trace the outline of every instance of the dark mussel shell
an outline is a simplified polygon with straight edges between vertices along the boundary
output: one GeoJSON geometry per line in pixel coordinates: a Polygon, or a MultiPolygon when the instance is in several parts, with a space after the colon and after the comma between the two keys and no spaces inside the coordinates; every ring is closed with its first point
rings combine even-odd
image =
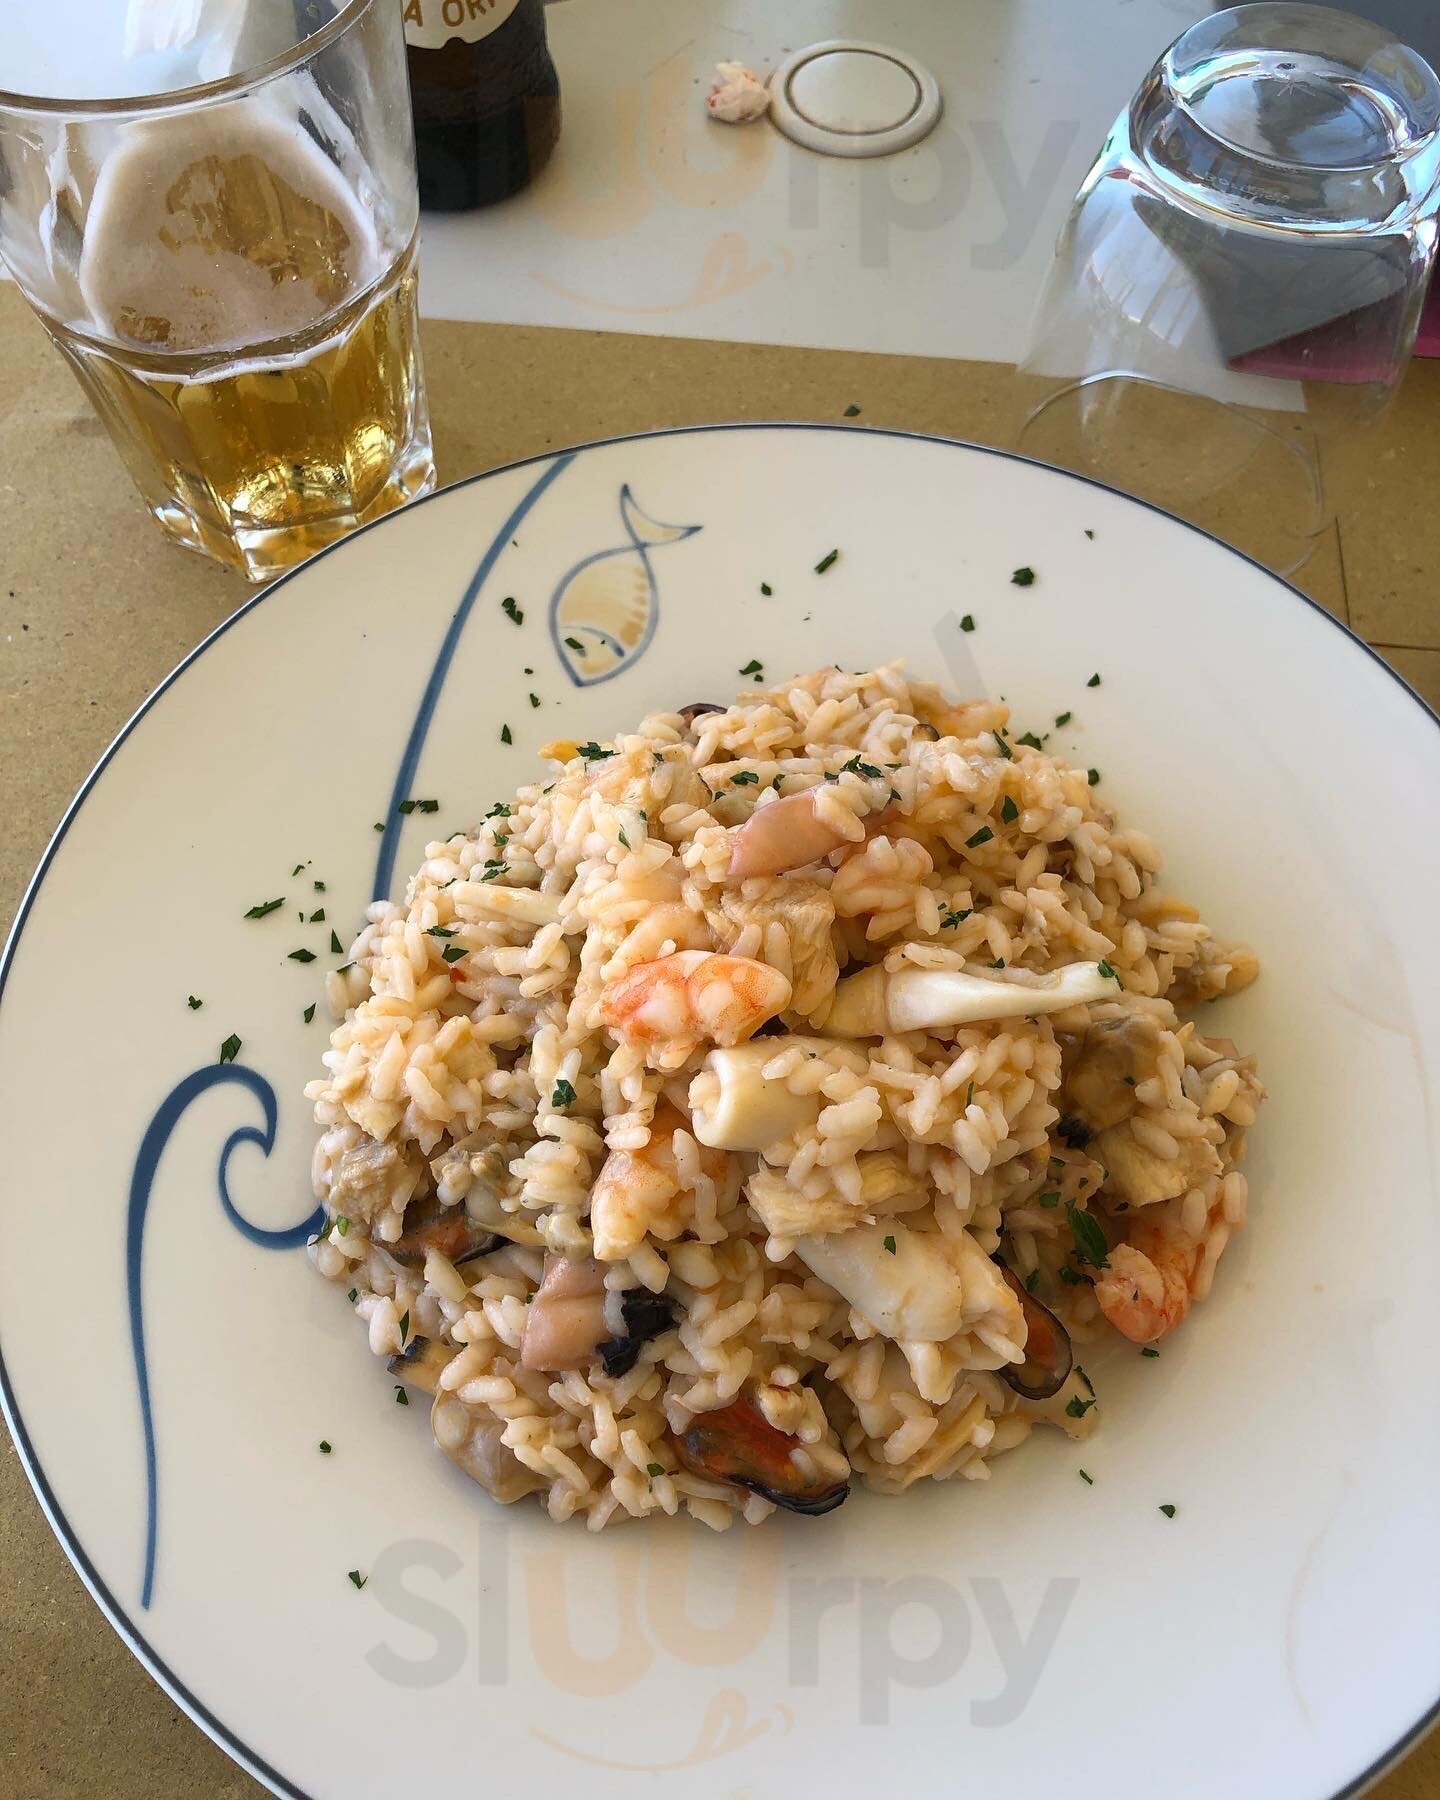
{"type": "Polygon", "coordinates": [[[1027,1327],[1026,1360],[1020,1364],[1008,1364],[996,1370],[996,1374],[1020,1396],[1031,1399],[1045,1399],[1058,1392],[1068,1378],[1073,1365],[1073,1352],[1068,1332],[1058,1319],[1029,1293],[1016,1275],[1002,1264],[997,1264],[1003,1277],[1020,1302],[1027,1327]]]}
{"type": "Polygon", "coordinates": [[[407,1209],[404,1229],[399,1239],[382,1247],[406,1267],[422,1268],[427,1252],[434,1249],[456,1264],[487,1253],[502,1245],[506,1240],[470,1218],[463,1203],[443,1208],[433,1196],[412,1203],[407,1209]]]}
{"type": "Polygon", "coordinates": [[[692,703],[679,709],[679,715],[684,721],[687,726],[693,725],[696,718],[702,715],[722,712],[726,710],[723,706],[713,703],[692,703]]]}
{"type": "Polygon", "coordinates": [[[654,1294],[644,1288],[632,1288],[622,1295],[621,1308],[625,1329],[622,1335],[601,1341],[596,1347],[607,1376],[617,1378],[631,1372],[644,1343],[670,1329],[673,1323],[673,1306],[665,1296],[654,1294]]]}
{"type": "Polygon", "coordinates": [[[789,1511],[808,1516],[824,1515],[842,1504],[850,1492],[848,1480],[821,1486],[801,1474],[790,1457],[800,1441],[773,1428],[752,1405],[738,1400],[729,1406],[697,1415],[687,1430],[673,1438],[678,1459],[689,1471],[702,1477],[740,1486],[789,1511]]]}

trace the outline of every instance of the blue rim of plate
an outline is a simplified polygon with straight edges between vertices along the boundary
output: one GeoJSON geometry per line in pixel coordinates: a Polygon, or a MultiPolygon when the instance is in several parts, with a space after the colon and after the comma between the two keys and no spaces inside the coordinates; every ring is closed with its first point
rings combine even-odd
{"type": "MultiPolygon", "coordinates": [[[[26,1475],[51,1528],[93,1599],[140,1663],[180,1707],[234,1761],[287,1800],[314,1800],[256,1753],[187,1688],[150,1645],[98,1573],[58,1503],[29,1438],[0,1348],[0,1407],[26,1475]]],[[[750,431],[814,431],[928,442],[1023,464],[1106,493],[1165,518],[1255,568],[1334,627],[1376,663],[1437,728],[1440,716],[1377,651],[1340,619],[1294,585],[1211,532],[1182,519],[1151,502],[1090,478],[1007,450],[935,434],[888,428],[782,420],[721,422],[619,434],[567,447],[574,454],[611,445],[657,438],[750,431]]],[[[297,576],[365,534],[431,501],[503,474],[551,461],[568,453],[564,446],[510,462],[442,487],[401,510],[367,524],[319,552],[248,599],[193,648],[144,699],[101,756],[64,813],[22,897],[0,958],[0,1003],[24,927],[55,856],[90,792],[140,721],[189,668],[226,633],[297,576]]],[[[1354,1800],[1397,1763],[1440,1719],[1440,1697],[1381,1755],[1343,1787],[1316,1800],[1354,1800]]]]}

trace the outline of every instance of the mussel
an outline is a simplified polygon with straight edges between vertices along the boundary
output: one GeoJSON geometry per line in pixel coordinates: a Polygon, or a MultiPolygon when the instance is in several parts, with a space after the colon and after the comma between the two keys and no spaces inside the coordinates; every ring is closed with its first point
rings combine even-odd
{"type": "Polygon", "coordinates": [[[719,713],[726,710],[723,706],[713,703],[703,703],[691,703],[679,709],[679,715],[687,726],[692,726],[697,717],[707,714],[719,713]]]}
{"type": "Polygon", "coordinates": [[[620,1301],[624,1330],[622,1334],[601,1341],[595,1346],[607,1376],[617,1378],[629,1373],[634,1367],[644,1343],[670,1329],[674,1323],[672,1303],[662,1294],[657,1296],[641,1286],[624,1291],[620,1301]]]}
{"type": "Polygon", "coordinates": [[[463,1203],[443,1208],[434,1196],[412,1202],[407,1209],[404,1229],[399,1238],[384,1246],[397,1261],[408,1267],[421,1268],[429,1251],[437,1251],[457,1265],[500,1247],[505,1240],[472,1218],[463,1203]]]}
{"type": "Polygon", "coordinates": [[[1073,1351],[1068,1333],[1059,1320],[1027,1291],[1023,1283],[1008,1267],[997,1263],[1003,1277],[1021,1304],[1026,1326],[1026,1358],[1023,1363],[1002,1365],[996,1372],[1016,1393],[1027,1399],[1045,1399],[1056,1393],[1068,1378],[1073,1364],[1073,1351]]]}
{"type": "Polygon", "coordinates": [[[388,1359],[387,1370],[407,1387],[432,1395],[437,1394],[440,1375],[456,1352],[443,1345],[422,1337],[411,1338],[404,1350],[388,1359]]]}
{"type": "Polygon", "coordinates": [[[735,1401],[725,1407],[697,1415],[687,1430],[672,1436],[677,1458],[686,1469],[701,1477],[742,1487],[791,1512],[811,1516],[823,1515],[840,1506],[849,1494],[849,1481],[806,1474],[794,1459],[794,1452],[802,1448],[800,1440],[777,1430],[747,1401],[735,1401]]]}

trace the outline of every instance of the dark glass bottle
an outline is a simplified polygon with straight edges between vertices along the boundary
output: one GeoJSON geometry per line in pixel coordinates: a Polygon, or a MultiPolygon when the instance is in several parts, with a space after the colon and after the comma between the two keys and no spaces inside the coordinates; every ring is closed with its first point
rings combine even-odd
{"type": "Polygon", "coordinates": [[[402,0],[412,96],[421,207],[432,210],[461,210],[490,204],[520,191],[546,163],[558,136],[560,121],[559,81],[548,48],[542,0],[402,0]]]}

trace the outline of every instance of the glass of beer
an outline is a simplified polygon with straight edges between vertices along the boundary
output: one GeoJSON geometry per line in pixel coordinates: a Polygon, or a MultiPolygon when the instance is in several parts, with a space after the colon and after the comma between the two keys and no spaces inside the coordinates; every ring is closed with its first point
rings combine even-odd
{"type": "Polygon", "coordinates": [[[434,486],[435,475],[417,331],[417,184],[399,0],[73,0],[58,12],[26,0],[0,0],[0,251],[12,275],[79,379],[154,516],[173,539],[262,581],[434,486]]]}

